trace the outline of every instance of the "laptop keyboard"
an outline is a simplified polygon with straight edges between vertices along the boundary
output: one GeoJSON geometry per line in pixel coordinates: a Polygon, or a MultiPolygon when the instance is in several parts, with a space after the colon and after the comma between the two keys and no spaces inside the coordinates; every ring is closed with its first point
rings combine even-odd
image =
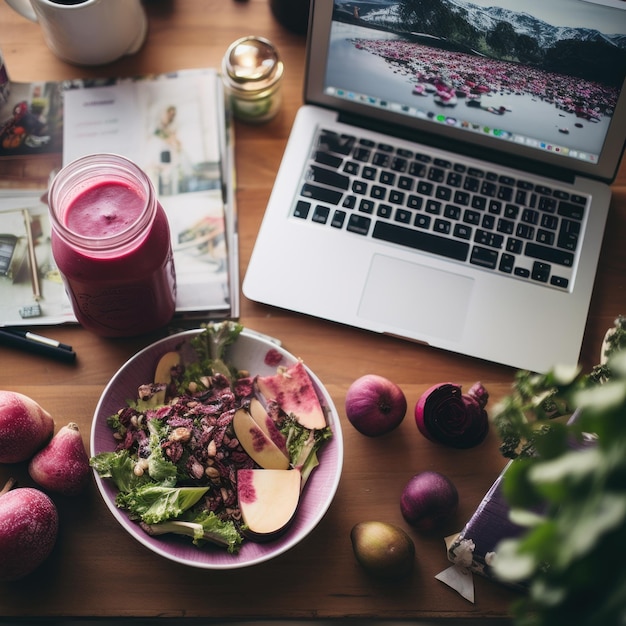
{"type": "Polygon", "coordinates": [[[295,217],[362,236],[423,251],[486,269],[566,290],[570,283],[587,201],[586,196],[495,173],[487,170],[370,140],[322,129],[318,133],[307,171],[293,213],[295,217]]]}

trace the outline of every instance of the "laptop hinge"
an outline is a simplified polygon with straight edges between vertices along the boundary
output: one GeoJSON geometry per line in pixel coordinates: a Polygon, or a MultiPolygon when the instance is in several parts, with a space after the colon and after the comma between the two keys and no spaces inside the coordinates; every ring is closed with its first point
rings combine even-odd
{"type": "Polygon", "coordinates": [[[575,174],[568,169],[555,167],[544,163],[538,163],[522,157],[510,155],[478,146],[469,146],[455,140],[393,124],[388,122],[378,121],[351,113],[339,113],[339,121],[368,130],[390,135],[400,139],[412,141],[421,144],[494,163],[494,164],[528,172],[533,174],[551,178],[571,185],[575,179],[575,174]]]}

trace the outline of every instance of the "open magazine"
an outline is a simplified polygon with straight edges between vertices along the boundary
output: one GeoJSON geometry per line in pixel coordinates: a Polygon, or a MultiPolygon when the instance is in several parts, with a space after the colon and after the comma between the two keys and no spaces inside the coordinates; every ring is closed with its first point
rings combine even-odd
{"type": "MultiPolygon", "coordinates": [[[[0,157],[23,158],[61,149],[63,165],[87,154],[113,152],[131,159],[148,174],[169,219],[177,278],[177,315],[210,319],[239,316],[238,246],[234,186],[233,141],[219,74],[212,68],[128,79],[105,79],[66,81],[59,83],[12,84],[8,100],[0,110],[0,157]]],[[[0,189],[0,326],[62,323],[75,320],[50,250],[50,224],[47,207],[41,200],[45,190],[0,189]]]]}

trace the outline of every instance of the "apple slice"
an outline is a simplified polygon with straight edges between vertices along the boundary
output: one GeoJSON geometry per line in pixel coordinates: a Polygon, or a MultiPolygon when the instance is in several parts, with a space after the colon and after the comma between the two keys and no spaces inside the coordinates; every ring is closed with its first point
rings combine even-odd
{"type": "Polygon", "coordinates": [[[246,533],[258,541],[273,539],[285,531],[294,517],[299,502],[301,477],[299,470],[243,469],[237,472],[237,486],[239,505],[243,520],[247,527],[246,533]]]}
{"type": "Polygon", "coordinates": [[[232,424],[236,436],[243,448],[252,459],[260,466],[267,469],[279,469],[286,470],[289,466],[289,459],[287,455],[279,449],[277,445],[265,433],[255,421],[245,408],[240,408],[235,413],[232,424]]]}
{"type": "Polygon", "coordinates": [[[261,429],[286,456],[288,456],[285,437],[280,431],[262,404],[258,399],[254,398],[250,401],[249,411],[252,418],[261,429]]]}
{"type": "Polygon", "coordinates": [[[172,378],[171,373],[172,369],[180,364],[180,354],[176,351],[170,351],[163,355],[158,362],[155,370],[154,379],[154,383],[162,383],[169,384],[172,378]]]}
{"type": "Polygon", "coordinates": [[[287,414],[293,414],[298,422],[307,429],[322,429],[326,427],[326,419],[318,397],[311,380],[302,362],[299,361],[287,368],[279,368],[278,374],[267,376],[257,376],[257,388],[267,401],[274,401],[287,414]]]}

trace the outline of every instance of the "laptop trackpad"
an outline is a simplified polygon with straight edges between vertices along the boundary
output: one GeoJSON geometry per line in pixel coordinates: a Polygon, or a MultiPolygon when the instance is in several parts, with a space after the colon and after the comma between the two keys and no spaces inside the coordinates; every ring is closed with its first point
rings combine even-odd
{"type": "Polygon", "coordinates": [[[458,340],[462,337],[474,280],[469,277],[382,255],[374,255],[358,311],[360,317],[384,324],[391,333],[398,334],[394,329],[404,329],[436,337],[444,337],[449,340],[458,340]]]}

